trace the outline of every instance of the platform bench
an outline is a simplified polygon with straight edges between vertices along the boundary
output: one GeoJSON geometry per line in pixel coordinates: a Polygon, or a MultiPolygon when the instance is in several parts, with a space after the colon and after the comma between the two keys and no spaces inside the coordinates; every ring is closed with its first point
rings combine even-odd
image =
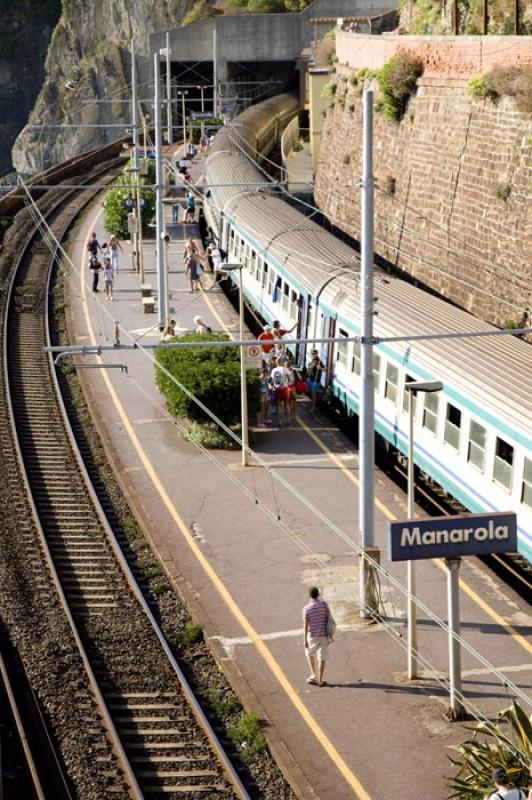
{"type": "Polygon", "coordinates": [[[142,297],[142,301],[144,313],[155,313],[155,299],[152,297],[142,297]]]}
{"type": "Polygon", "coordinates": [[[148,283],[142,283],[140,286],[142,299],[143,298],[151,298],[152,296],[152,285],[148,283]]]}

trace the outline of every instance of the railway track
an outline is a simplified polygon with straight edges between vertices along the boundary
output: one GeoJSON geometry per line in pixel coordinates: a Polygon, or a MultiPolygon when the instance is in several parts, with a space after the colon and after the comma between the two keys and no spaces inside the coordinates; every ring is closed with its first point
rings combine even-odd
{"type": "MultiPolygon", "coordinates": [[[[107,797],[165,796],[169,798],[242,797],[248,796],[183,677],[156,622],[131,573],[91,485],[68,422],[51,361],[41,350],[48,342],[47,300],[52,258],[47,246],[37,234],[30,240],[18,260],[9,292],[4,342],[4,364],[15,439],[19,452],[19,465],[36,523],[20,533],[22,542],[37,535],[80,652],[88,678],[89,691],[83,686],[73,700],[82,711],[83,723],[94,747],[94,768],[104,776],[107,797]]],[[[59,240],[93,193],[83,192],[48,209],[48,221],[59,240]]]]}

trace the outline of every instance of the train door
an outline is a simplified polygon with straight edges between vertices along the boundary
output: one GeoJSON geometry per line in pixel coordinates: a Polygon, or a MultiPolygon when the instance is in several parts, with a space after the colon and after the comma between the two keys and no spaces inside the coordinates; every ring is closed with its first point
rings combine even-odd
{"type": "MultiPolygon", "coordinates": [[[[333,358],[334,350],[334,342],[328,342],[321,345],[321,358],[326,367],[326,376],[325,387],[329,385],[329,383],[333,376],[333,368],[334,362],[333,358]]],[[[324,317],[323,334],[324,337],[334,338],[336,330],[336,320],[331,318],[324,317]]]]}
{"type": "MultiPolygon", "coordinates": [[[[305,338],[308,327],[308,310],[309,306],[308,301],[308,297],[301,294],[299,296],[298,321],[296,331],[296,335],[298,339],[305,338]]],[[[296,345],[296,356],[295,363],[301,368],[305,366],[306,360],[307,343],[301,343],[296,345]]]]}

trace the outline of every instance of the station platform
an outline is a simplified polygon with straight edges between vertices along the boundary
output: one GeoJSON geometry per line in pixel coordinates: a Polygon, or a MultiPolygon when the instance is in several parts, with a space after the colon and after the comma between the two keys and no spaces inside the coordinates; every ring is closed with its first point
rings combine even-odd
{"type": "MultiPolygon", "coordinates": [[[[448,633],[419,615],[419,648],[427,662],[418,681],[406,680],[406,598],[392,584],[380,583],[387,625],[368,624],[358,613],[358,558],[350,540],[358,540],[358,458],[354,446],[324,415],[310,415],[308,399],[297,400],[297,420],[288,428],[255,429],[255,450],[264,463],[242,468],[239,451],[213,451],[210,459],[185,439],[167,413],[156,385],[152,350],[103,353],[103,362],[128,365],[128,374],[116,369],[79,371],[91,412],[98,421],[115,470],[144,529],[195,618],[203,625],[205,636],[245,706],[266,721],[265,735],[286,775],[301,798],[383,800],[393,797],[446,799],[446,779],[454,772],[447,757],[467,735],[461,724],[446,721],[448,692],[441,682],[448,674],[448,633]],[[311,585],[319,586],[339,626],[331,648],[323,687],[308,685],[301,619],[311,585]],[[335,532],[311,511],[311,503],[339,529],[335,532]]],[[[462,565],[461,608],[463,638],[529,696],[532,685],[532,616],[527,605],[475,558],[465,558],[462,565]]],[[[72,263],[68,300],[72,345],[113,341],[115,320],[120,322],[122,341],[158,342],[157,314],[143,313],[138,274],[131,269],[131,248],[124,242],[112,303],[91,292],[84,242],[93,229],[103,238],[101,196],[86,214],[69,244],[72,263]]],[[[170,309],[179,331],[191,331],[196,313],[215,331],[238,332],[238,318],[220,289],[206,273],[206,292],[189,293],[183,262],[184,236],[198,236],[196,225],[172,225],[168,208],[170,309]]],[[[510,705],[512,694],[486,665],[462,649],[463,690],[475,709],[490,717],[510,705]]],[[[376,531],[383,565],[405,584],[406,565],[387,563],[385,538],[388,520],[406,518],[406,498],[387,476],[376,471],[376,531]]],[[[417,563],[418,597],[441,617],[447,619],[445,566],[437,560],[417,563]]],[[[156,288],[154,242],[145,244],[146,280],[156,288]]],[[[193,164],[193,175],[199,178],[203,164],[193,164]]]]}

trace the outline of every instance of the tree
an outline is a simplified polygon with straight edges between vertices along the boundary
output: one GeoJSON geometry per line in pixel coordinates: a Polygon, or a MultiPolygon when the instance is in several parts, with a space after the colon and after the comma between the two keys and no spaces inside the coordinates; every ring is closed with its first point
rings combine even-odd
{"type": "MultiPolygon", "coordinates": [[[[160,367],[164,367],[204,405],[227,425],[232,425],[240,421],[240,355],[238,347],[209,347],[191,348],[158,349],[156,353],[157,364],[156,371],[157,385],[164,396],[170,413],[187,418],[192,421],[207,422],[210,418],[195,401],[179,388],[176,384],[160,367]]],[[[259,377],[257,372],[247,372],[248,407],[251,412],[257,411],[259,406],[259,377]]],[[[192,334],[180,338],[180,341],[229,341],[228,337],[223,334],[198,335],[192,334]]]]}

